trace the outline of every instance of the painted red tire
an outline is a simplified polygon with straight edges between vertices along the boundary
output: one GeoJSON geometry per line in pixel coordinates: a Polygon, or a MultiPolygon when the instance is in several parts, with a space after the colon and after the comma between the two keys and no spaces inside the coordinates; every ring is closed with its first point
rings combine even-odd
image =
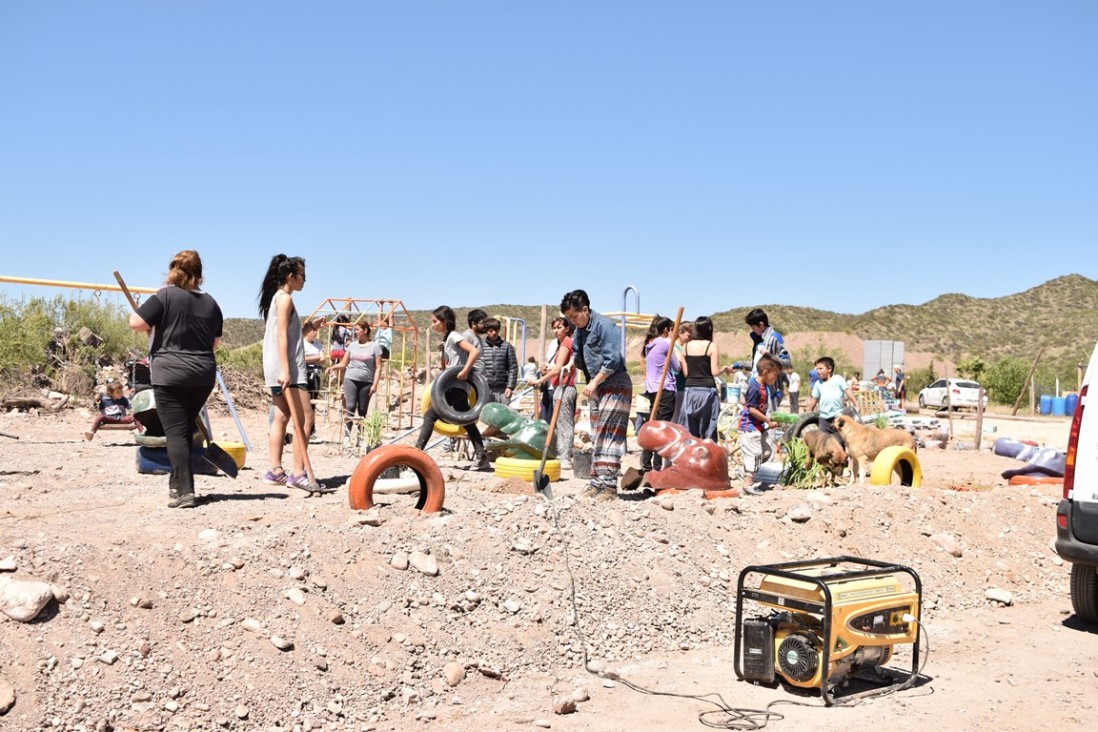
{"type": "Polygon", "coordinates": [[[1009,480],[1009,485],[1062,485],[1064,481],[1064,476],[1052,476],[1034,473],[1035,474],[1020,474],[1012,476],[1009,480]]]}
{"type": "Polygon", "coordinates": [[[421,450],[405,445],[386,445],[370,451],[358,463],[348,483],[348,496],[350,508],[357,510],[367,510],[375,506],[372,497],[375,483],[384,471],[395,466],[409,467],[419,479],[420,490],[416,508],[426,513],[439,512],[443,507],[445,493],[443,475],[434,460],[421,450]]]}

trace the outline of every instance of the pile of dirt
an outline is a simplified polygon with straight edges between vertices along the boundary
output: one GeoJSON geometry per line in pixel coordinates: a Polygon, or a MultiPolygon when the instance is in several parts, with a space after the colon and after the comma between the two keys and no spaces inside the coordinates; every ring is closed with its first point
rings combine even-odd
{"type": "MultiPolygon", "coordinates": [[[[254,448],[239,479],[199,476],[200,506],[189,511],[167,509],[167,477],[137,474],[129,433],[102,433],[90,444],[80,438],[92,413],[66,412],[1,415],[0,430],[22,438],[6,442],[0,486],[0,583],[43,582],[60,594],[29,624],[0,616],[0,703],[7,688],[14,700],[0,727],[23,730],[396,730],[433,724],[457,730],[547,727],[560,730],[679,729],[700,725],[695,715],[712,707],[695,699],[647,698],[616,677],[656,690],[684,694],[719,692],[734,706],[761,707],[774,698],[817,703],[819,698],[737,682],[732,671],[737,577],[746,565],[841,555],[863,556],[912,566],[922,578],[926,637],[931,642],[923,679],[914,690],[850,708],[782,707],[771,728],[836,730],[871,725],[906,730],[945,722],[954,729],[1028,729],[1078,725],[1091,717],[1098,635],[1082,631],[1069,614],[1066,568],[1051,550],[1057,486],[1009,487],[999,474],[1013,462],[984,451],[939,450],[922,454],[923,487],[846,486],[810,491],[776,489],[763,495],[708,502],[696,493],[647,500],[630,493],[609,504],[579,500],[582,480],[557,481],[552,504],[532,494],[530,484],[463,470],[439,455],[447,481],[446,510],[421,516],[408,495],[376,496],[380,506],[365,514],[348,510],[345,492],[313,499],[263,484],[265,409],[241,414],[254,448]],[[1058,705],[1033,705],[1056,689],[1058,705]]],[[[321,480],[343,487],[356,464],[332,444],[310,448],[321,480]]],[[[1064,421],[997,423],[1000,433],[1062,445],[1064,421]]],[[[221,417],[214,430],[234,438],[232,423],[221,417]]],[[[910,660],[910,646],[898,648],[897,664],[910,660]]]]}

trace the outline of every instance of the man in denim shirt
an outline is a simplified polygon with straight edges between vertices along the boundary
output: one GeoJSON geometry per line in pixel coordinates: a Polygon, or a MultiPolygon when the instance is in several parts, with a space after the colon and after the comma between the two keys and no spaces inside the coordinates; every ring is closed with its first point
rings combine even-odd
{"type": "Polygon", "coordinates": [[[602,501],[616,499],[621,460],[624,453],[628,420],[632,397],[632,382],[627,370],[618,327],[606,317],[591,310],[588,295],[584,290],[575,290],[564,295],[560,308],[561,312],[576,329],[572,347],[576,368],[583,372],[587,382],[582,394],[589,400],[593,436],[592,481],[580,496],[602,501]]]}

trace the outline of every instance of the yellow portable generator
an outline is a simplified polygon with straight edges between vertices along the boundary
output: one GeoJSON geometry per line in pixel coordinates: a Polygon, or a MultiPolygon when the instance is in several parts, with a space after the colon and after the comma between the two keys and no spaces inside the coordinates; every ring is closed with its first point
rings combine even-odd
{"type": "Polygon", "coordinates": [[[735,637],[735,672],[741,680],[772,685],[780,679],[797,688],[819,689],[826,706],[834,704],[833,688],[848,687],[860,671],[872,672],[872,678],[858,677],[872,688],[843,698],[873,695],[911,685],[918,673],[921,596],[921,583],[917,574],[909,567],[843,555],[839,557],[745,567],[740,574],[737,591],[737,619],[735,637]],[[901,676],[885,671],[896,645],[912,644],[911,673],[901,676]],[[770,607],[770,613],[749,617],[744,616],[745,600],[761,611],[770,607]]]}

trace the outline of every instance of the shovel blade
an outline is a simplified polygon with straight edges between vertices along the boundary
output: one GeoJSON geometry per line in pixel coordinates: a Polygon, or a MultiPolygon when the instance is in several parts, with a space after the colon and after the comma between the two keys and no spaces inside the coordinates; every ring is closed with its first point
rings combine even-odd
{"type": "Polygon", "coordinates": [[[550,477],[544,473],[539,469],[533,472],[532,477],[533,484],[537,493],[550,500],[553,498],[550,486],[550,477]]]}
{"type": "Polygon", "coordinates": [[[234,479],[238,477],[238,469],[235,460],[221,448],[214,443],[207,442],[203,457],[206,461],[222,472],[234,479]]]}

